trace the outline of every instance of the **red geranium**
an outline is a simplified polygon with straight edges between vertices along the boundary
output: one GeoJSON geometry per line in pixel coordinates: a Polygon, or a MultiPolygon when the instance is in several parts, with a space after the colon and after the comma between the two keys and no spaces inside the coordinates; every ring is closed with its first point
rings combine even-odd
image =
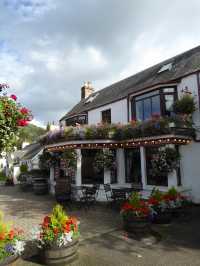
{"type": "Polygon", "coordinates": [[[29,110],[26,108],[24,107],[20,109],[20,112],[24,115],[25,115],[29,114],[29,110]]]}
{"type": "Polygon", "coordinates": [[[28,121],[24,119],[20,119],[19,121],[18,119],[18,126],[19,126],[23,127],[28,125],[28,121]]]}
{"type": "Polygon", "coordinates": [[[9,97],[15,101],[17,100],[17,96],[13,94],[9,97]]]}

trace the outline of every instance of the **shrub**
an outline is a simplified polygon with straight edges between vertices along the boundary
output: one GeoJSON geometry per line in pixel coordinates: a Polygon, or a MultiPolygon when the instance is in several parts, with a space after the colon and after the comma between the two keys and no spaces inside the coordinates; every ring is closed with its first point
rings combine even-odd
{"type": "Polygon", "coordinates": [[[185,94],[181,97],[183,98],[178,99],[174,104],[174,111],[178,114],[185,114],[189,115],[193,113],[194,111],[195,113],[196,107],[196,103],[195,105],[194,97],[188,94],[185,94]]]}

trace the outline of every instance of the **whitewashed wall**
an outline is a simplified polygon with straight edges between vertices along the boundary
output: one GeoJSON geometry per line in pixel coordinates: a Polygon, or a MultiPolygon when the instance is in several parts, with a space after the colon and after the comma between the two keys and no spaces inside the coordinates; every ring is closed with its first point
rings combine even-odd
{"type": "MultiPolygon", "coordinates": [[[[194,202],[199,203],[200,203],[200,143],[196,142],[192,142],[191,144],[184,146],[180,146],[181,160],[181,172],[182,184],[183,188],[188,189],[189,189],[192,196],[194,202]]],[[[178,94],[180,98],[182,94],[182,90],[186,90],[190,91],[195,98],[196,104],[197,109],[193,115],[193,121],[197,129],[200,125],[200,118],[199,103],[198,90],[197,75],[195,74],[182,79],[178,86],[178,94]]]]}
{"type": "Polygon", "coordinates": [[[88,111],[88,124],[95,124],[100,123],[102,119],[102,115],[101,112],[108,109],[111,109],[111,122],[114,123],[127,123],[128,118],[127,117],[127,100],[126,99],[106,105],[90,111],[88,111]]]}

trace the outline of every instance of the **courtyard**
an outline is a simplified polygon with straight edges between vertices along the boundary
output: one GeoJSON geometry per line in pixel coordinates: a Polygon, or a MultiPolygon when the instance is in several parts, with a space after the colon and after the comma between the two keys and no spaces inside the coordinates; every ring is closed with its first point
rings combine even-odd
{"type": "MultiPolygon", "coordinates": [[[[88,209],[73,207],[68,210],[70,214],[75,215],[79,218],[81,223],[80,228],[81,232],[79,254],[79,259],[70,265],[80,265],[91,266],[96,265],[103,266],[134,265],[138,266],[142,265],[147,266],[195,266],[199,265],[200,257],[200,241],[199,243],[200,235],[199,227],[200,219],[200,207],[194,206],[189,215],[183,219],[177,218],[171,225],[153,225],[152,230],[160,237],[151,236],[147,236],[140,239],[136,239],[128,238],[122,228],[122,222],[119,214],[117,210],[112,210],[111,207],[103,204],[98,204],[88,209]]],[[[18,186],[8,187],[0,186],[0,208],[5,214],[5,218],[9,221],[14,220],[16,225],[24,229],[26,240],[30,239],[30,233],[33,227],[40,223],[43,216],[49,213],[56,202],[52,196],[37,196],[30,192],[21,192],[18,186]]],[[[18,265],[24,266],[28,265],[32,266],[37,265],[42,265],[37,263],[36,249],[31,245],[28,245],[23,259],[19,261],[18,265]]]]}

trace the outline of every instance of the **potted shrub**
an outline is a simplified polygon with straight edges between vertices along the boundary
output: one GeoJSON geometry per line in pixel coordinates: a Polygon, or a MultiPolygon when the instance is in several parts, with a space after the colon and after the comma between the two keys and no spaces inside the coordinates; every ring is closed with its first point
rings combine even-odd
{"type": "Polygon", "coordinates": [[[77,258],[78,243],[79,233],[79,224],[78,220],[74,217],[68,216],[60,205],[56,205],[53,209],[52,214],[44,217],[42,224],[33,233],[33,239],[36,241],[37,245],[41,250],[41,257],[47,265],[64,264],[72,261],[77,258]]]}
{"type": "Polygon", "coordinates": [[[184,94],[183,96],[174,103],[174,109],[175,113],[180,114],[185,114],[189,115],[193,114],[194,111],[195,113],[196,108],[196,104],[193,96],[188,94],[184,94]]]}
{"type": "Polygon", "coordinates": [[[15,265],[15,263],[24,250],[25,243],[23,240],[23,231],[19,229],[13,227],[7,223],[3,220],[3,213],[0,213],[0,265],[15,265]]]}
{"type": "Polygon", "coordinates": [[[123,205],[121,210],[121,214],[123,218],[124,228],[126,231],[130,233],[134,233],[145,229],[149,224],[149,219],[151,214],[151,210],[147,202],[141,198],[141,196],[138,192],[134,192],[130,197],[123,205]]]}
{"type": "Polygon", "coordinates": [[[148,200],[148,203],[152,211],[152,221],[155,223],[159,224],[163,224],[170,223],[171,221],[171,212],[169,207],[164,198],[164,194],[157,189],[153,189],[151,195],[148,200]]]}

